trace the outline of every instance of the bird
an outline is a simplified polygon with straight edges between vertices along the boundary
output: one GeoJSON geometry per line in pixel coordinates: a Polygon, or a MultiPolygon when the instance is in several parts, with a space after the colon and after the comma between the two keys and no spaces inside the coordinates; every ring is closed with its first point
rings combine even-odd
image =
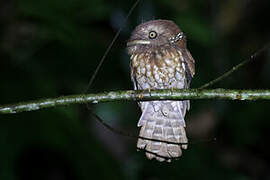
{"type": "MultiPolygon", "coordinates": [[[[134,86],[134,90],[146,90],[150,91],[156,89],[185,89],[189,88],[192,79],[195,73],[195,61],[186,46],[186,37],[183,32],[173,21],[159,19],[144,22],[138,25],[131,34],[130,38],[127,42],[127,52],[130,57],[130,68],[131,80],[134,86]]],[[[139,101],[138,104],[142,113],[137,125],[140,129],[139,137],[137,143],[137,149],[144,150],[148,159],[155,159],[161,162],[170,162],[174,159],[178,159],[182,154],[182,149],[187,149],[188,141],[185,130],[186,125],[184,119],[186,111],[190,109],[190,104],[189,100],[154,100],[152,101],[139,101]]]]}

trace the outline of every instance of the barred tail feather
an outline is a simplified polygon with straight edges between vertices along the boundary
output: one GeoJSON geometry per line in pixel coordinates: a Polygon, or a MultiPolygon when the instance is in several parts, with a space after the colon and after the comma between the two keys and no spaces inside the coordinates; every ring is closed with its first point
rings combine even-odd
{"type": "MultiPolygon", "coordinates": [[[[142,109],[143,112],[137,126],[141,126],[140,135],[141,137],[158,140],[171,142],[178,143],[187,143],[188,141],[185,131],[185,123],[184,118],[185,112],[187,108],[187,101],[152,101],[143,103],[150,103],[144,105],[142,109]]],[[[169,158],[179,158],[182,154],[182,149],[180,148],[187,149],[187,144],[179,145],[162,142],[147,140],[139,138],[136,146],[140,149],[144,149],[149,152],[146,152],[146,156],[150,159],[156,158],[159,161],[163,161],[167,160],[169,162],[172,160],[169,158]]]]}

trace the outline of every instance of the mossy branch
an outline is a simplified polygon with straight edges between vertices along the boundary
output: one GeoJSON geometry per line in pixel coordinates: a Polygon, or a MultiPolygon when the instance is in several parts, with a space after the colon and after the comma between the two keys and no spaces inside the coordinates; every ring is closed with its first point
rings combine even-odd
{"type": "Polygon", "coordinates": [[[120,101],[137,101],[160,100],[173,100],[196,99],[212,99],[235,100],[270,100],[270,90],[243,90],[221,89],[190,89],[174,90],[168,89],[166,90],[139,91],[128,90],[124,91],[115,91],[107,92],[92,94],[83,94],[77,95],[63,96],[56,98],[40,99],[31,101],[5,105],[0,105],[0,114],[9,114],[22,112],[27,111],[33,111],[46,108],[75,104],[88,103],[92,103],[120,101]]]}

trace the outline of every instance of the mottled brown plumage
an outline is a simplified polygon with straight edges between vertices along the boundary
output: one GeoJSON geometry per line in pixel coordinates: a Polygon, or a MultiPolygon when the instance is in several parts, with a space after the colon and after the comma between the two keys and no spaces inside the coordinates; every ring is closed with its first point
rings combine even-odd
{"type": "MultiPolygon", "coordinates": [[[[186,39],[181,30],[174,22],[166,20],[154,20],[140,24],[133,32],[130,39],[127,44],[128,54],[131,55],[131,78],[134,84],[134,89],[145,89],[149,90],[154,89],[179,89],[188,88],[192,77],[195,73],[194,60],[186,47],[186,39]]],[[[188,141],[185,131],[185,122],[184,117],[190,105],[188,100],[184,101],[173,101],[168,100],[164,101],[157,101],[139,102],[142,112],[142,114],[137,126],[141,127],[140,136],[142,137],[177,143],[187,143],[188,141]]],[[[170,162],[172,158],[177,158],[181,156],[182,150],[187,148],[187,144],[178,145],[142,139],[138,139],[137,147],[141,149],[145,149],[151,153],[146,152],[146,156],[150,159],[154,158],[160,161],[166,160],[170,162]]]]}

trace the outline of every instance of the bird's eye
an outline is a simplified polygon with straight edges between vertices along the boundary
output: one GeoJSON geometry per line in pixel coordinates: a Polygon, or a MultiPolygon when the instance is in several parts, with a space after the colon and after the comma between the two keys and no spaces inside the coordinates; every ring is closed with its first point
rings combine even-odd
{"type": "Polygon", "coordinates": [[[149,38],[151,39],[155,39],[157,36],[157,32],[153,31],[150,31],[149,34],[149,38]]]}

